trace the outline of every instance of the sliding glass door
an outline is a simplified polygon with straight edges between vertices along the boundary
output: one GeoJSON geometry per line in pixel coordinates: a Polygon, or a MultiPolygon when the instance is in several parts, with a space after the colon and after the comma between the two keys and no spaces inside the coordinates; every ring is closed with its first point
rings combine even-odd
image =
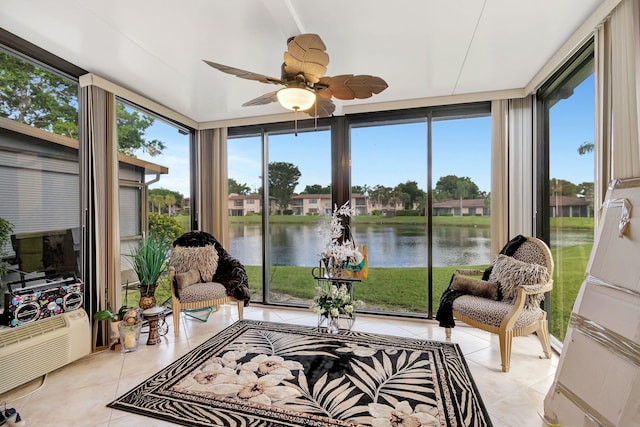
{"type": "Polygon", "coordinates": [[[438,305],[439,297],[448,285],[452,274],[456,268],[485,268],[491,261],[490,199],[491,179],[491,117],[485,116],[472,118],[443,118],[432,122],[432,167],[433,195],[432,260],[434,305],[438,305]]]}
{"type": "Polygon", "coordinates": [[[351,129],[351,167],[352,199],[363,195],[366,202],[366,209],[358,209],[351,222],[356,244],[367,244],[370,270],[366,281],[355,286],[355,297],[364,303],[364,309],[369,311],[419,313],[427,313],[427,289],[428,241],[426,208],[427,172],[427,123],[424,119],[417,122],[356,127],[351,129]]]}
{"type": "Polygon", "coordinates": [[[328,239],[325,232],[335,206],[348,201],[354,213],[350,221],[350,231],[357,245],[367,245],[369,266],[368,279],[355,285],[355,298],[363,303],[360,311],[425,317],[433,313],[455,267],[487,265],[490,261],[489,198],[491,159],[491,123],[488,103],[474,104],[325,120],[319,130],[300,131],[297,136],[282,124],[229,129],[229,201],[231,249],[247,266],[254,302],[310,306],[315,286],[311,269],[317,266],[328,239]]]}
{"type": "Polygon", "coordinates": [[[313,296],[314,283],[310,270],[318,264],[324,245],[320,231],[320,226],[332,209],[331,192],[331,143],[330,132],[326,130],[292,133],[271,133],[267,135],[268,158],[268,195],[273,204],[269,217],[267,235],[267,256],[269,271],[268,301],[276,303],[302,303],[307,305],[313,296]]]}
{"type": "Polygon", "coordinates": [[[546,143],[548,150],[547,199],[543,200],[545,220],[548,225],[550,245],[555,262],[554,277],[554,288],[550,295],[550,333],[559,340],[564,340],[574,302],[581,285],[593,244],[594,230],[594,117],[594,70],[592,49],[587,49],[582,52],[554,79],[539,94],[544,119],[546,143]]]}
{"type": "Polygon", "coordinates": [[[241,261],[244,265],[248,275],[252,302],[263,302],[263,257],[263,228],[262,217],[270,212],[270,207],[263,204],[262,173],[262,137],[250,135],[238,138],[229,138],[228,143],[228,179],[229,183],[227,208],[229,216],[229,253],[241,261]]]}

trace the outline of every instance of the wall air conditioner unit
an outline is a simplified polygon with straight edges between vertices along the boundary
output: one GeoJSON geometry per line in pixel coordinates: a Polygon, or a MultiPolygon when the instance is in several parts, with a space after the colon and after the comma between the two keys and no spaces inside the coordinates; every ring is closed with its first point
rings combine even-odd
{"type": "Polygon", "coordinates": [[[91,330],[87,313],[82,309],[75,310],[25,324],[17,327],[0,330],[0,394],[46,374],[82,357],[91,353],[91,330]]]}

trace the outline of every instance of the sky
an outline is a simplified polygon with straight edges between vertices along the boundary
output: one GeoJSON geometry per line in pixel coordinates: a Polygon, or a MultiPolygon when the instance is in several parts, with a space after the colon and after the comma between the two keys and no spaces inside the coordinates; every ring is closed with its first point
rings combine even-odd
{"type": "MultiPolygon", "coordinates": [[[[426,122],[352,128],[352,185],[382,185],[390,187],[409,181],[416,181],[420,189],[427,190],[426,122]]],[[[593,153],[581,156],[576,151],[583,142],[594,142],[593,107],[593,75],[576,88],[570,99],[560,101],[552,108],[550,116],[550,177],[568,180],[576,184],[593,181],[593,153]]],[[[490,192],[490,165],[491,117],[466,119],[434,121],[432,130],[433,142],[433,187],[440,177],[447,175],[467,176],[483,191],[490,192]]],[[[319,130],[297,134],[273,135],[269,137],[269,162],[287,162],[295,164],[302,173],[296,191],[301,193],[307,185],[329,185],[331,180],[330,130],[319,130]]],[[[139,158],[168,167],[170,172],[150,188],[167,188],[189,196],[189,137],[179,133],[176,128],[157,119],[145,134],[147,139],[160,139],[168,146],[159,157],[151,157],[143,153],[137,153],[139,158]]],[[[228,168],[230,177],[256,191],[261,186],[261,140],[258,136],[228,140],[228,168]]]]}

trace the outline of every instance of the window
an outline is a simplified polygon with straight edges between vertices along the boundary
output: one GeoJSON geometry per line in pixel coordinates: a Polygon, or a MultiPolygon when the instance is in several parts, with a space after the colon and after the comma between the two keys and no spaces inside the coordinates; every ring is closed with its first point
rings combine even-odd
{"type": "MultiPolygon", "coordinates": [[[[269,213],[272,207],[263,208],[262,200],[262,145],[260,137],[252,136],[242,136],[228,139],[227,149],[228,155],[229,197],[233,193],[241,195],[254,203],[253,207],[245,212],[241,210],[235,210],[230,207],[229,224],[229,248],[226,248],[232,255],[243,263],[248,275],[252,301],[263,302],[263,232],[262,215],[269,213]]],[[[231,200],[228,205],[232,206],[231,200]]]]}
{"type": "Polygon", "coordinates": [[[268,195],[274,199],[275,208],[269,216],[267,249],[269,264],[269,284],[268,288],[269,302],[289,302],[312,297],[314,285],[310,272],[312,268],[318,265],[320,253],[324,246],[319,230],[320,226],[326,218],[321,217],[304,203],[305,199],[302,193],[315,196],[318,187],[322,187],[331,181],[331,146],[330,133],[327,129],[307,132],[289,133],[271,133],[267,135],[268,159],[268,195]],[[293,203],[298,199],[301,203],[293,203]]]}
{"type": "MultiPolygon", "coordinates": [[[[121,283],[123,287],[129,284],[131,288],[123,298],[124,304],[131,306],[138,301],[137,288],[130,283],[138,281],[132,273],[131,259],[127,256],[143,237],[151,233],[162,236],[171,241],[186,231],[191,229],[191,217],[188,202],[190,200],[189,157],[189,132],[150,113],[128,105],[125,101],[121,100],[116,104],[119,150],[122,154],[119,171],[120,222],[121,240],[121,283]]],[[[156,291],[156,298],[160,304],[171,296],[167,283],[161,283],[156,291]]]]}
{"type": "Polygon", "coordinates": [[[543,140],[541,144],[542,152],[548,163],[548,168],[542,175],[541,186],[544,190],[541,210],[544,214],[542,229],[547,231],[554,260],[554,288],[550,294],[549,319],[551,334],[560,341],[564,340],[574,302],[581,285],[593,244],[594,232],[594,157],[593,153],[595,112],[594,107],[594,80],[593,47],[588,45],[539,91],[538,97],[544,123],[543,140]]]}
{"type": "Polygon", "coordinates": [[[371,204],[366,208],[356,200],[356,207],[363,206],[351,220],[356,242],[367,243],[369,259],[369,276],[366,284],[356,289],[356,297],[364,301],[369,310],[419,314],[434,312],[440,296],[449,283],[450,276],[457,267],[479,267],[490,262],[490,218],[488,194],[490,186],[491,121],[487,111],[481,108],[471,117],[442,111],[430,122],[426,118],[409,123],[405,120],[397,124],[356,127],[351,130],[352,174],[352,196],[356,193],[364,194],[371,204]],[[430,216],[427,195],[430,191],[433,196],[430,216]],[[395,283],[393,290],[387,289],[390,282],[395,283]]]}
{"type": "Polygon", "coordinates": [[[77,140],[78,136],[78,83],[56,72],[34,65],[22,59],[0,50],[0,108],[0,116],[40,129],[77,140]],[[30,102],[21,102],[27,98],[30,102]]]}
{"type": "Polygon", "coordinates": [[[320,121],[323,126],[331,126],[333,130],[300,131],[297,136],[279,124],[230,129],[228,145],[230,193],[255,195],[256,200],[269,200],[270,209],[260,217],[247,215],[230,217],[231,248],[245,264],[249,273],[253,301],[308,306],[313,298],[315,285],[309,272],[319,263],[326,241],[321,231],[324,224],[329,222],[334,206],[332,195],[345,193],[356,213],[351,219],[351,228],[357,244],[367,244],[369,257],[369,275],[367,282],[355,287],[355,296],[367,305],[361,310],[420,316],[431,314],[455,267],[486,265],[490,260],[489,208],[491,125],[489,103],[415,110],[320,121]],[[331,158],[340,155],[350,151],[351,158],[331,158]],[[343,170],[338,165],[350,162],[351,167],[343,170]],[[429,193],[437,194],[431,202],[429,193]]]}
{"type": "Polygon", "coordinates": [[[79,258],[81,242],[80,226],[79,173],[77,129],[77,82],[70,78],[38,66],[5,52],[0,52],[0,197],[0,218],[9,224],[7,244],[0,247],[0,271],[6,272],[0,279],[4,285],[0,292],[5,292],[7,283],[19,281],[25,285],[38,284],[44,279],[54,279],[71,273],[79,274],[79,258]],[[29,104],[18,102],[25,93],[34,94],[29,104]]]}

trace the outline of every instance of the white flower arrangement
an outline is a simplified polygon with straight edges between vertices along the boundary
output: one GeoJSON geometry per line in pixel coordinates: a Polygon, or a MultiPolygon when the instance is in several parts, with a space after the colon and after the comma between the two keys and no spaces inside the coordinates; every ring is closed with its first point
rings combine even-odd
{"type": "Polygon", "coordinates": [[[322,316],[336,318],[340,316],[353,317],[355,307],[353,303],[347,286],[343,284],[339,286],[328,283],[324,285],[320,284],[315,288],[316,294],[313,303],[310,307],[312,311],[322,316]]]}
{"type": "Polygon", "coordinates": [[[354,243],[348,239],[343,239],[345,228],[342,223],[342,217],[350,217],[355,214],[355,209],[349,207],[349,200],[339,208],[335,205],[331,220],[329,224],[324,224],[322,231],[330,237],[321,255],[322,258],[325,262],[327,267],[331,266],[335,268],[339,268],[348,260],[356,256],[358,252],[354,243]]]}

